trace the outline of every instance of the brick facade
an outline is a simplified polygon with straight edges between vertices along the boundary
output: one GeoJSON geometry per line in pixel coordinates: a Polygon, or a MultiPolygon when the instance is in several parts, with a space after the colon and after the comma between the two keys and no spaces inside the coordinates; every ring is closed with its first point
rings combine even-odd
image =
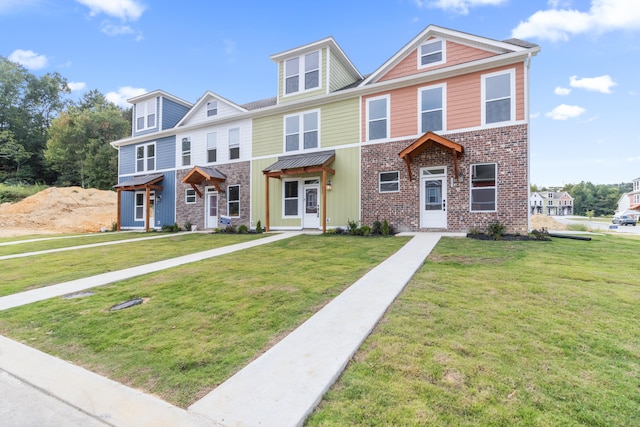
{"type": "MultiPolygon", "coordinates": [[[[226,190],[228,186],[240,185],[240,216],[231,218],[231,224],[235,226],[244,225],[250,226],[250,162],[239,162],[222,165],[217,165],[214,167],[228,177],[225,182],[221,184],[221,188],[225,192],[218,195],[218,216],[227,216],[228,212],[228,202],[226,190]]],[[[177,170],[176,209],[176,222],[182,227],[187,220],[197,227],[199,231],[205,229],[205,187],[210,186],[210,183],[204,183],[198,187],[203,197],[196,197],[196,204],[186,204],[186,190],[192,187],[188,184],[183,184],[182,179],[189,171],[189,169],[177,170]]]]}
{"type": "Polygon", "coordinates": [[[362,146],[361,204],[362,224],[370,225],[377,220],[386,220],[399,231],[427,231],[432,229],[420,228],[420,169],[426,167],[447,166],[446,184],[447,188],[447,231],[464,232],[474,229],[485,232],[489,223],[496,220],[505,225],[507,233],[528,233],[528,139],[527,124],[442,135],[446,138],[463,146],[465,151],[458,160],[458,171],[462,173],[462,181],[455,180],[451,187],[454,171],[453,154],[436,145],[432,146],[411,161],[412,180],[409,179],[407,166],[398,154],[414,141],[409,140],[377,144],[366,144],[362,146]],[[478,163],[497,163],[497,210],[489,212],[470,212],[470,165],[478,163]],[[395,193],[379,193],[378,188],[378,173],[399,171],[400,191],[395,193]]]}

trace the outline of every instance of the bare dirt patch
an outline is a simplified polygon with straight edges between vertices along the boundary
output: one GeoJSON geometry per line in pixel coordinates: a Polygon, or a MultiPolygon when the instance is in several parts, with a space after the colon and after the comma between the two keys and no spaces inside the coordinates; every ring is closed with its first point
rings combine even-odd
{"type": "Polygon", "coordinates": [[[566,230],[567,226],[557,221],[553,218],[542,214],[536,214],[531,217],[531,228],[535,230],[535,229],[540,230],[544,228],[548,230],[566,230]]]}
{"type": "Polygon", "coordinates": [[[97,232],[103,229],[111,229],[112,225],[117,219],[117,194],[113,191],[90,189],[83,189],[79,187],[67,187],[63,188],[51,187],[15,203],[5,203],[0,206],[0,237],[6,237],[30,234],[97,232]]]}

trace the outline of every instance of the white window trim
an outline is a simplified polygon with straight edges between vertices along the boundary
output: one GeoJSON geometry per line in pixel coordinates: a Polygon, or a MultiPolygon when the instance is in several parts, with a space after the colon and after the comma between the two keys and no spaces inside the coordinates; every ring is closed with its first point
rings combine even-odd
{"type": "Polygon", "coordinates": [[[417,49],[417,68],[420,69],[427,68],[446,63],[446,40],[439,38],[432,38],[427,40],[419,45],[417,49]],[[441,45],[442,59],[439,61],[423,65],[421,60],[422,56],[421,51],[423,46],[433,43],[437,42],[440,41],[441,45]]]}
{"type": "Polygon", "coordinates": [[[197,196],[195,190],[191,188],[187,188],[189,189],[185,189],[185,204],[196,204],[197,202],[197,196]],[[193,201],[189,201],[190,198],[193,198],[193,201]],[[194,194],[190,195],[190,193],[191,192],[194,194]]]}
{"type": "Polygon", "coordinates": [[[214,99],[206,103],[206,116],[209,117],[214,117],[218,115],[218,101],[214,99]],[[214,107],[210,109],[210,105],[214,105],[214,107]],[[210,112],[214,112],[211,115],[210,112]]]}
{"type": "Polygon", "coordinates": [[[445,83],[422,87],[418,89],[418,128],[421,134],[425,132],[422,131],[422,95],[424,91],[440,88],[442,88],[442,127],[443,127],[440,131],[447,131],[447,87],[446,83],[445,83]]]}
{"type": "Polygon", "coordinates": [[[297,58],[295,57],[288,58],[282,61],[282,65],[283,69],[282,74],[282,91],[283,97],[294,96],[306,92],[316,91],[322,88],[322,70],[323,58],[322,49],[314,50],[315,51],[306,52],[298,56],[298,74],[294,74],[298,76],[298,90],[293,92],[287,93],[286,89],[287,71],[286,65],[287,61],[297,58]],[[306,70],[305,69],[305,56],[318,52],[318,86],[313,88],[307,89],[304,87],[306,70]]]}
{"type": "Polygon", "coordinates": [[[505,124],[516,122],[516,76],[515,69],[508,69],[486,74],[481,75],[481,122],[482,126],[502,126],[505,124]],[[508,73],[510,76],[510,120],[506,121],[487,123],[486,118],[486,106],[487,100],[485,99],[486,95],[486,83],[487,79],[496,76],[503,75],[508,73]]]}
{"type": "Polygon", "coordinates": [[[298,179],[285,179],[282,183],[282,219],[300,219],[302,210],[301,203],[301,190],[303,185],[302,180],[298,179]],[[298,207],[296,215],[286,215],[285,204],[286,196],[285,186],[287,182],[298,182],[298,188],[297,203],[298,207]]]}
{"type": "Polygon", "coordinates": [[[239,218],[241,215],[241,186],[238,184],[234,185],[229,185],[227,188],[227,215],[230,217],[235,218],[239,218]],[[230,190],[229,192],[230,187],[237,187],[238,189],[238,201],[237,199],[238,207],[238,215],[232,216],[230,213],[230,204],[232,203],[236,203],[236,201],[229,198],[230,190]]]}
{"type": "Polygon", "coordinates": [[[181,160],[182,166],[190,166],[192,163],[192,142],[190,137],[185,137],[181,138],[180,146],[181,152],[181,160]],[[182,143],[183,145],[185,139],[189,142],[189,149],[185,151],[183,148],[182,143]],[[189,156],[189,162],[185,164],[185,156],[189,156]]]}
{"type": "Polygon", "coordinates": [[[241,128],[239,127],[228,128],[227,136],[228,140],[228,154],[227,152],[228,160],[231,161],[239,160],[242,158],[241,141],[241,128]],[[236,142],[231,143],[231,137],[232,131],[237,131],[238,138],[236,142]],[[231,149],[236,148],[238,149],[238,157],[231,159],[231,149]]]}
{"type": "Polygon", "coordinates": [[[378,189],[379,193],[383,194],[390,193],[399,193],[400,191],[400,172],[398,171],[383,171],[378,173],[378,189]],[[396,173],[397,175],[397,180],[395,181],[385,181],[385,183],[390,183],[397,182],[398,189],[396,190],[390,191],[386,191],[382,190],[382,186],[381,175],[384,173],[396,173]]]}
{"type": "Polygon", "coordinates": [[[218,133],[219,132],[215,131],[214,132],[210,132],[206,133],[205,138],[205,155],[206,163],[212,164],[213,163],[218,163],[218,133]],[[216,159],[214,162],[210,162],[209,159],[209,152],[211,149],[209,145],[209,135],[211,135],[212,134],[216,135],[215,136],[215,143],[216,159]]]}
{"type": "Polygon", "coordinates": [[[312,110],[309,110],[293,114],[283,116],[283,153],[297,153],[316,150],[321,148],[321,120],[320,109],[316,109],[312,110]],[[312,114],[316,112],[317,118],[317,137],[318,143],[317,147],[306,149],[304,147],[304,116],[308,114],[312,114]],[[298,142],[299,142],[298,149],[296,150],[287,151],[287,146],[286,141],[287,133],[286,125],[287,119],[293,117],[297,117],[298,121],[298,133],[299,137],[298,142]]]}
{"type": "Polygon", "coordinates": [[[155,129],[158,125],[159,116],[158,111],[157,99],[155,97],[153,98],[136,104],[135,112],[134,125],[137,131],[144,131],[150,129],[155,129]],[[153,126],[148,126],[148,119],[151,114],[155,114],[155,121],[153,126]],[[138,127],[138,118],[144,118],[144,127],[138,127]],[[149,111],[149,105],[153,105],[152,110],[154,111],[149,111]],[[141,115],[138,113],[143,109],[143,114],[141,115]]]}
{"type": "Polygon", "coordinates": [[[469,206],[470,212],[478,213],[497,212],[498,210],[498,164],[495,162],[485,162],[483,163],[475,163],[470,165],[469,174],[469,206]],[[481,165],[494,165],[495,177],[495,185],[492,187],[485,187],[488,188],[495,188],[495,205],[493,210],[473,210],[472,197],[473,188],[472,183],[473,171],[473,167],[481,165]]]}
{"type": "MultiPolygon", "coordinates": [[[[381,99],[386,99],[387,108],[386,109],[387,114],[386,117],[386,137],[374,139],[373,141],[382,141],[386,140],[390,138],[390,102],[390,94],[386,94],[386,95],[368,98],[366,101],[366,140],[371,141],[369,133],[370,132],[369,127],[370,121],[369,117],[371,108],[370,107],[370,103],[381,99]]],[[[375,120],[380,120],[379,118],[375,120]]]]}
{"type": "Polygon", "coordinates": [[[141,221],[145,221],[146,203],[146,192],[144,191],[137,191],[135,192],[134,193],[134,221],[138,222],[141,221]],[[139,205],[137,203],[138,195],[142,195],[142,216],[138,218],[138,209],[139,205]]]}
{"type": "Polygon", "coordinates": [[[151,171],[157,170],[157,150],[156,141],[148,143],[136,145],[135,150],[135,167],[136,173],[151,171]],[[148,146],[154,145],[154,169],[148,169],[148,161],[149,157],[147,156],[148,152],[148,146]],[[137,153],[139,147],[144,147],[143,169],[138,169],[138,160],[137,153]]]}

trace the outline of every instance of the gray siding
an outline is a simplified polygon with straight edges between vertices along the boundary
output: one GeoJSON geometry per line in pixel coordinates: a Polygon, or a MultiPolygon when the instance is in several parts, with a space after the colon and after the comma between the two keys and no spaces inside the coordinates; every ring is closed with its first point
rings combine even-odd
{"type": "Polygon", "coordinates": [[[167,98],[163,98],[162,125],[162,130],[173,128],[184,116],[190,109],[167,98]]]}

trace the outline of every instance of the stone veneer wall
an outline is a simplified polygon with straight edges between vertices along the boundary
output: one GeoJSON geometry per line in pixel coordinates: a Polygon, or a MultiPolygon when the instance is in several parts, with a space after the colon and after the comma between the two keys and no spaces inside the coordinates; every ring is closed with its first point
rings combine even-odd
{"type": "Polygon", "coordinates": [[[447,166],[447,231],[466,232],[474,228],[481,232],[485,231],[489,223],[496,220],[505,225],[508,233],[528,233],[528,143],[527,124],[444,135],[442,136],[463,146],[465,152],[458,160],[458,169],[463,175],[463,181],[451,184],[454,169],[452,153],[438,146],[432,146],[411,161],[412,181],[409,181],[407,166],[398,154],[415,140],[409,140],[377,144],[367,144],[362,146],[361,204],[362,224],[370,225],[377,220],[386,220],[399,231],[428,231],[420,228],[420,169],[424,167],[447,166]],[[497,210],[493,212],[470,212],[470,165],[477,163],[497,163],[497,210]],[[378,172],[400,171],[400,191],[396,193],[378,193],[378,172]]]}
{"type": "MultiPolygon", "coordinates": [[[[232,225],[237,226],[242,224],[250,226],[250,162],[240,162],[222,165],[215,165],[214,167],[227,176],[226,181],[219,186],[226,192],[218,195],[218,215],[227,216],[227,195],[226,190],[229,185],[240,185],[240,216],[231,218],[232,225]]],[[[208,183],[204,183],[198,187],[203,196],[202,198],[196,196],[196,204],[186,204],[186,199],[185,194],[187,189],[192,187],[188,184],[183,184],[182,179],[191,169],[177,170],[176,209],[176,221],[181,228],[188,221],[197,226],[198,230],[205,229],[204,225],[205,213],[205,187],[211,185],[208,183]]]]}

